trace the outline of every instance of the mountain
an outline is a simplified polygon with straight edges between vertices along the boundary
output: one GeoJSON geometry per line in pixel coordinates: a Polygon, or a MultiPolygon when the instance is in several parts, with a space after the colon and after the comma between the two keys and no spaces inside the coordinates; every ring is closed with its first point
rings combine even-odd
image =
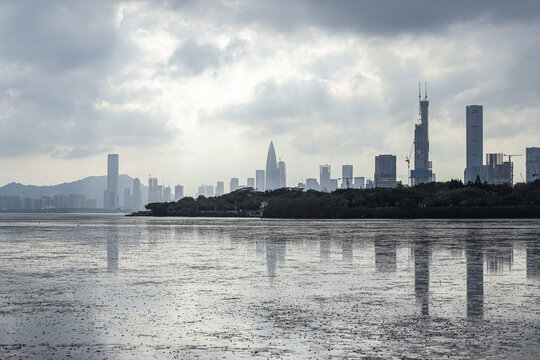
{"type": "MultiPolygon", "coordinates": [[[[103,207],[103,199],[107,181],[107,176],[90,176],[83,179],[72,182],[49,186],[24,185],[19,183],[10,183],[0,188],[0,196],[18,196],[22,198],[39,198],[43,196],[47,196],[77,194],[82,194],[86,195],[88,199],[93,199],[97,200],[98,207],[103,207]]],[[[129,188],[132,194],[133,178],[127,175],[123,174],[119,176],[119,192],[120,204],[124,204],[124,189],[129,188]]],[[[147,200],[147,187],[141,184],[143,201],[147,200]]]]}

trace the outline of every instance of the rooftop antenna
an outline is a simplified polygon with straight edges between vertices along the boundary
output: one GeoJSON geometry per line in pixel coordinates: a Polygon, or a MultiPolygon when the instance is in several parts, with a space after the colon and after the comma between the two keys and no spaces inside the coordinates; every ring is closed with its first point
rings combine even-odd
{"type": "Polygon", "coordinates": [[[427,100],[427,82],[425,82],[425,100],[427,100]]]}
{"type": "Polygon", "coordinates": [[[419,89],[418,87],[419,91],[419,102],[421,99],[421,83],[419,80],[419,89]]]}

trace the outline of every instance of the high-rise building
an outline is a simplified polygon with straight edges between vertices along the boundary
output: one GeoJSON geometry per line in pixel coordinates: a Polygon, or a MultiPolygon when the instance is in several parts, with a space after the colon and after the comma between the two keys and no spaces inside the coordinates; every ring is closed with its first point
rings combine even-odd
{"type": "Polygon", "coordinates": [[[330,191],[331,186],[330,182],[331,166],[327,164],[323,165],[320,165],[320,177],[319,181],[322,191],[330,191]]]}
{"type": "Polygon", "coordinates": [[[410,175],[411,177],[412,185],[423,183],[427,183],[432,181],[432,174],[431,163],[429,160],[429,142],[428,119],[428,114],[429,102],[427,98],[427,86],[425,89],[425,95],[423,101],[421,98],[421,91],[419,87],[419,123],[415,124],[414,141],[414,170],[412,170],[410,175]]]}
{"type": "Polygon", "coordinates": [[[219,181],[216,183],[215,194],[216,196],[220,196],[224,195],[224,183],[223,181],[219,181]]]}
{"type": "Polygon", "coordinates": [[[104,208],[111,209],[118,208],[119,206],[118,186],[119,172],[119,154],[108,154],[107,179],[107,187],[104,193],[104,208]]]}
{"type": "Polygon", "coordinates": [[[170,187],[168,186],[163,189],[163,201],[165,202],[169,202],[173,199],[171,199],[171,194],[172,192],[170,187]]]}
{"type": "Polygon", "coordinates": [[[540,180],[540,147],[530,147],[526,149],[526,181],[529,182],[537,180],[540,180]]]}
{"type": "Polygon", "coordinates": [[[131,191],[129,188],[125,188],[124,191],[124,208],[127,209],[132,209],[132,200],[131,191]]]}
{"type": "Polygon", "coordinates": [[[142,190],[141,183],[139,178],[135,178],[134,180],[133,178],[133,189],[132,204],[132,208],[135,210],[139,210],[142,206],[142,190]]]}
{"type": "Polygon", "coordinates": [[[312,190],[321,191],[321,187],[320,185],[315,178],[308,178],[307,177],[306,182],[305,190],[312,190]]]}
{"type": "Polygon", "coordinates": [[[159,202],[158,185],[158,179],[156,178],[149,178],[148,183],[148,203],[152,203],[159,202]]]}
{"type": "Polygon", "coordinates": [[[278,163],[279,179],[279,187],[282,188],[287,187],[286,182],[286,164],[285,162],[280,160],[278,163]]]}
{"type": "Polygon", "coordinates": [[[259,191],[265,191],[265,171],[263,170],[256,170],[256,190],[259,191]]]}
{"type": "Polygon", "coordinates": [[[486,179],[483,174],[483,107],[480,105],[470,105],[466,107],[466,158],[465,181],[467,183],[476,181],[478,176],[482,182],[486,179]]]}
{"type": "Polygon", "coordinates": [[[337,190],[338,186],[338,180],[336,179],[330,179],[330,186],[328,190],[328,191],[332,192],[336,190],[337,190]]]}
{"type": "Polygon", "coordinates": [[[176,185],[175,188],[175,200],[178,201],[184,197],[184,187],[181,185],[176,185]]]}
{"type": "Polygon", "coordinates": [[[280,175],[276,160],[276,156],[274,147],[273,142],[271,142],[269,148],[267,156],[266,167],[266,190],[272,190],[276,189],[280,187],[280,175]]]}
{"type": "Polygon", "coordinates": [[[342,165],[342,177],[341,188],[345,189],[346,188],[352,188],[353,186],[353,166],[351,165],[342,165]]]}
{"type": "Polygon", "coordinates": [[[363,177],[355,177],[354,179],[354,183],[353,187],[356,189],[363,189],[365,186],[365,178],[363,177]]]}
{"type": "Polygon", "coordinates": [[[509,161],[505,163],[502,153],[487,153],[486,156],[486,164],[483,171],[483,176],[489,184],[508,184],[512,185],[513,163],[509,161]]]}
{"type": "Polygon", "coordinates": [[[234,192],[234,191],[238,190],[239,186],[239,179],[237,178],[231,178],[230,183],[230,187],[229,185],[230,192],[234,192]]]}
{"type": "Polygon", "coordinates": [[[392,188],[396,186],[396,155],[380,155],[375,157],[375,166],[374,183],[375,187],[387,187],[392,188]]]}
{"type": "Polygon", "coordinates": [[[214,190],[214,186],[212,185],[206,185],[205,188],[205,196],[208,197],[214,197],[215,195],[214,190]]]}

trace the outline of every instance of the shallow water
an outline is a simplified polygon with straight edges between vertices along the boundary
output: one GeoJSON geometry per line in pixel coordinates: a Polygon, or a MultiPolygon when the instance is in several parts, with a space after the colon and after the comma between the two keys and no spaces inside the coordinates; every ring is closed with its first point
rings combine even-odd
{"type": "Polygon", "coordinates": [[[536,220],[383,220],[329,221],[230,219],[133,218],[116,215],[1,214],[0,223],[0,358],[20,357],[49,358],[222,358],[488,358],[540,358],[540,221],[536,220]]]}

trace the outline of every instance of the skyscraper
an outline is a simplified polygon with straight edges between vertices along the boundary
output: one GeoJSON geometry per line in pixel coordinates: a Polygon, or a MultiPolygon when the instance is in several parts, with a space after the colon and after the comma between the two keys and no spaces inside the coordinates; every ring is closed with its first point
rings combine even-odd
{"type": "Polygon", "coordinates": [[[526,181],[529,182],[534,181],[538,179],[540,180],[540,148],[536,147],[526,148],[526,181]]]}
{"type": "Polygon", "coordinates": [[[276,156],[274,147],[273,142],[271,142],[269,148],[267,156],[266,167],[266,190],[272,190],[276,189],[280,187],[280,175],[276,160],[276,156]]]}
{"type": "Polygon", "coordinates": [[[224,183],[223,181],[219,181],[216,183],[215,194],[217,196],[225,195],[224,194],[224,183]]]}
{"type": "Polygon", "coordinates": [[[119,172],[119,154],[108,154],[107,179],[107,187],[104,193],[104,208],[111,209],[118,208],[119,206],[118,184],[119,172]]]}
{"type": "Polygon", "coordinates": [[[483,174],[483,107],[480,105],[470,105],[466,107],[466,159],[465,182],[475,182],[478,175],[481,181],[485,181],[483,174]]]}
{"type": "Polygon", "coordinates": [[[159,201],[158,178],[149,178],[148,183],[148,203],[154,203],[159,201]]]}
{"type": "Polygon", "coordinates": [[[265,171],[263,170],[256,170],[256,190],[259,191],[265,191],[265,171]]]}
{"type": "Polygon", "coordinates": [[[279,188],[282,188],[287,187],[286,182],[286,166],[285,162],[280,160],[278,163],[279,181],[279,188]]]}
{"type": "Polygon", "coordinates": [[[342,177],[341,188],[352,188],[353,186],[353,166],[351,165],[342,165],[342,177]]]}
{"type": "Polygon", "coordinates": [[[163,189],[163,199],[161,199],[165,202],[170,202],[171,200],[171,188],[168,186],[163,189]]]}
{"type": "Polygon", "coordinates": [[[175,200],[177,201],[183,198],[184,196],[184,187],[181,185],[176,185],[175,188],[175,200]]]}
{"type": "Polygon", "coordinates": [[[141,208],[142,204],[142,191],[141,186],[140,179],[136,178],[134,179],[133,180],[133,190],[132,203],[132,207],[134,210],[138,210],[141,208]]]}
{"type": "Polygon", "coordinates": [[[132,209],[133,207],[131,192],[132,191],[128,188],[125,188],[124,191],[124,208],[128,209],[132,209]]]}
{"type": "Polygon", "coordinates": [[[396,186],[396,155],[380,155],[375,157],[375,168],[374,181],[375,187],[388,187],[392,188],[396,186]]]}
{"type": "Polygon", "coordinates": [[[323,165],[320,165],[320,186],[323,192],[324,191],[330,191],[331,186],[330,181],[331,166],[327,164],[323,165]]]}
{"type": "Polygon", "coordinates": [[[249,177],[247,179],[247,185],[248,189],[249,187],[255,189],[255,178],[249,177]]]}
{"type": "Polygon", "coordinates": [[[509,161],[505,162],[504,158],[502,153],[487,153],[486,156],[486,164],[483,172],[486,181],[490,184],[508,184],[512,185],[513,163],[509,161]]]}
{"type": "Polygon", "coordinates": [[[232,192],[236,191],[239,187],[239,179],[237,178],[231,178],[230,183],[230,187],[229,185],[230,191],[231,192],[232,192]]]}
{"type": "Polygon", "coordinates": [[[415,124],[414,141],[414,170],[412,170],[410,175],[412,181],[412,185],[423,183],[427,183],[432,181],[432,174],[431,163],[429,160],[429,143],[428,120],[428,112],[429,102],[427,98],[427,86],[425,89],[425,96],[423,100],[421,98],[421,90],[419,87],[419,123],[415,124]]]}

